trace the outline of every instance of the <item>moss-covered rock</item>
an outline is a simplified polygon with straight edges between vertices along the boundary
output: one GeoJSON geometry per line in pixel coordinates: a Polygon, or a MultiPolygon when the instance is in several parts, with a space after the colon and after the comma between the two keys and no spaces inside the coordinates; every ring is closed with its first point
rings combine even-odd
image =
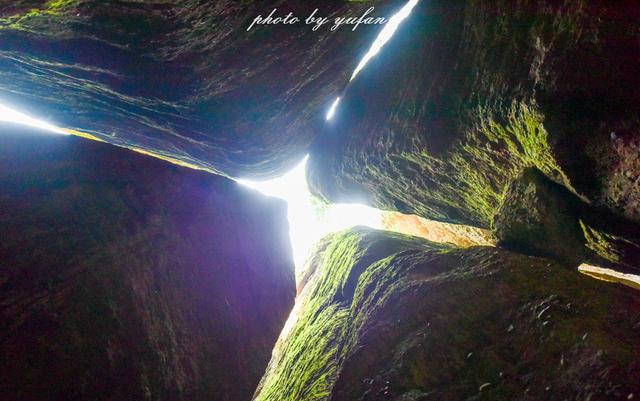
{"type": "Polygon", "coordinates": [[[417,238],[362,228],[356,228],[326,238],[318,247],[309,262],[310,275],[276,347],[274,354],[255,396],[259,401],[444,400],[627,400],[640,395],[640,384],[637,379],[640,369],[640,293],[629,288],[594,280],[546,259],[525,256],[492,247],[458,248],[431,243],[417,238]]]}
{"type": "Polygon", "coordinates": [[[301,0],[258,1],[232,0],[210,2],[193,0],[168,1],[108,0],[25,0],[0,4],[0,98],[3,102],[64,127],[88,133],[112,143],[133,147],[231,176],[272,176],[291,167],[305,155],[328,106],[343,88],[361,53],[371,42],[379,26],[360,26],[355,32],[345,27],[333,32],[326,26],[315,31],[303,21],[318,7],[316,16],[329,17],[360,15],[371,6],[376,6],[375,15],[384,15],[400,0],[355,2],[343,0],[317,3],[301,0]],[[303,20],[295,25],[257,25],[247,30],[256,16],[266,17],[275,9],[275,17],[291,13],[303,20]]]}
{"type": "Polygon", "coordinates": [[[606,211],[583,206],[579,222],[583,232],[585,245],[587,249],[587,261],[598,266],[609,268],[620,272],[636,274],[640,271],[640,226],[606,211]]]}
{"type": "Polygon", "coordinates": [[[591,2],[580,0],[558,1],[453,1],[421,1],[384,49],[349,86],[335,115],[313,147],[309,161],[309,178],[315,193],[333,201],[368,200],[379,208],[414,214],[430,219],[488,228],[508,185],[524,168],[533,167],[590,203],[637,220],[637,168],[634,155],[640,124],[640,34],[637,28],[640,5],[627,1],[591,2]]]}
{"type": "Polygon", "coordinates": [[[0,348],[0,399],[8,401],[43,400],[249,400],[268,362],[273,346],[293,304],[295,285],[284,203],[251,192],[224,178],[178,166],[109,145],[78,138],[47,135],[4,126],[0,130],[0,348]]]}

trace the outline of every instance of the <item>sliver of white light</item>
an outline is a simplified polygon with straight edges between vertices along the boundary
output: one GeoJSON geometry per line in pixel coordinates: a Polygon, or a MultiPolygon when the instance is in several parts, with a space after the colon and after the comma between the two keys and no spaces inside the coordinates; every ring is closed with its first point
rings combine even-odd
{"type": "MultiPolygon", "coordinates": [[[[350,79],[350,81],[354,79],[372,58],[379,53],[383,46],[390,40],[397,30],[399,26],[410,14],[413,9],[417,4],[419,0],[410,0],[397,13],[393,15],[385,25],[367,52],[363,57],[355,69],[350,79]]],[[[340,97],[336,98],[326,115],[326,121],[331,120],[333,117],[340,101],[340,97]]]]}
{"type": "Polygon", "coordinates": [[[10,122],[14,123],[28,126],[41,129],[59,134],[68,135],[66,131],[56,126],[43,121],[38,120],[23,113],[10,108],[1,104],[0,105],[0,122],[10,122]]]}
{"type": "Polygon", "coordinates": [[[409,15],[418,2],[420,0],[410,0],[400,11],[390,18],[368,51],[357,66],[349,80],[353,80],[358,74],[373,57],[378,54],[382,47],[389,41],[396,31],[402,21],[404,21],[409,15]]]}
{"type": "Polygon", "coordinates": [[[337,97],[333,103],[328,111],[326,116],[326,120],[331,120],[333,117],[339,104],[341,98],[339,97],[337,97]]]}
{"type": "Polygon", "coordinates": [[[580,272],[600,280],[611,282],[616,282],[640,290],[640,275],[638,275],[623,273],[610,269],[583,263],[577,268],[580,272]]]}
{"type": "Polygon", "coordinates": [[[306,166],[307,156],[297,166],[281,177],[266,181],[239,180],[238,182],[244,185],[257,190],[266,195],[284,199],[288,204],[288,215],[291,243],[297,272],[300,273],[306,258],[315,244],[327,234],[358,225],[364,225],[376,228],[382,228],[381,212],[376,209],[362,205],[352,204],[333,204],[322,210],[316,205],[308,188],[306,180],[306,166]]]}

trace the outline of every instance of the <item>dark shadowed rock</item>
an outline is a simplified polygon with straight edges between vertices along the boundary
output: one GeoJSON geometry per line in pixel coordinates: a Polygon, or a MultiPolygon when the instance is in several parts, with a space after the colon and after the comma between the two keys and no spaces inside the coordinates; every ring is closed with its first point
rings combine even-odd
{"type": "Polygon", "coordinates": [[[484,247],[461,249],[382,231],[358,228],[325,238],[308,262],[310,275],[276,347],[274,354],[255,396],[259,401],[328,400],[336,401],[483,400],[501,401],[578,400],[606,401],[631,399],[640,395],[640,293],[629,288],[594,280],[546,259],[525,256],[496,248],[484,247]]]}
{"type": "Polygon", "coordinates": [[[37,134],[5,125],[0,132],[0,323],[0,386],[3,400],[214,400],[237,401],[249,399],[268,361],[273,346],[292,305],[295,289],[292,258],[288,238],[285,205],[238,187],[230,180],[177,166],[127,150],[79,138],[37,134]]]}
{"type": "Polygon", "coordinates": [[[500,246],[527,254],[554,258],[576,267],[585,260],[586,252],[584,235],[579,222],[579,199],[565,188],[551,181],[538,170],[534,168],[528,168],[511,183],[493,220],[493,230],[500,246]]]}
{"type": "Polygon", "coordinates": [[[349,86],[331,125],[317,139],[309,160],[309,179],[314,192],[333,201],[366,200],[380,208],[414,214],[430,219],[488,228],[507,186],[525,167],[534,167],[592,204],[638,221],[638,164],[637,160],[640,114],[640,35],[640,4],[629,1],[592,2],[580,0],[558,1],[458,1],[432,0],[420,2],[386,47],[349,86]]]}
{"type": "Polygon", "coordinates": [[[266,16],[276,8],[275,18],[290,13],[304,19],[318,7],[317,17],[359,16],[371,6],[377,7],[373,15],[384,16],[401,1],[335,1],[313,2],[306,0],[143,1],[35,0],[3,3],[0,7],[0,97],[2,101],[63,126],[90,133],[108,142],[134,147],[233,176],[271,176],[292,167],[305,153],[329,105],[342,89],[359,58],[381,27],[361,25],[354,33],[348,26],[331,33],[327,25],[316,31],[306,24],[257,26],[247,31],[256,15],[266,16]]]}
{"type": "Polygon", "coordinates": [[[640,270],[640,227],[636,223],[616,215],[610,211],[587,204],[562,186],[552,181],[535,168],[527,168],[513,180],[507,189],[492,222],[493,232],[499,246],[529,255],[542,256],[555,259],[569,266],[576,266],[585,261],[621,272],[637,274],[640,270]]]}

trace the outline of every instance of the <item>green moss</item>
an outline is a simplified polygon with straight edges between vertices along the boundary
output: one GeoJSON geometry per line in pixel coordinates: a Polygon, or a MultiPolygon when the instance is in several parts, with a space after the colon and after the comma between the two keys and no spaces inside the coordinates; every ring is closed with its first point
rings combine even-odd
{"type": "MultiPolygon", "coordinates": [[[[385,231],[378,235],[363,236],[363,227],[327,236],[316,248],[309,264],[314,265],[311,279],[307,282],[287,323],[291,331],[284,330],[269,366],[256,394],[255,401],[311,401],[326,400],[329,396],[343,359],[341,351],[355,328],[349,323],[353,318],[355,304],[360,311],[366,311],[367,301],[363,300],[362,286],[377,285],[382,289],[396,276],[386,268],[385,259],[378,261],[376,269],[369,268],[369,263],[374,262],[377,256],[397,250],[399,242],[409,247],[424,247],[425,240],[385,231]],[[379,274],[385,276],[381,281],[379,274]],[[388,239],[381,243],[382,238],[388,239]]],[[[362,322],[366,321],[366,313],[357,319],[362,322]]]]}
{"type": "Polygon", "coordinates": [[[346,399],[402,399],[401,394],[425,392],[441,399],[468,399],[487,381],[493,385],[485,390],[488,397],[498,400],[512,399],[529,388],[534,399],[542,399],[547,385],[581,395],[585,386],[606,388],[636,381],[634,376],[607,377],[613,366],[629,366],[635,359],[635,345],[640,339],[633,332],[634,319],[620,320],[636,294],[586,277],[575,271],[541,258],[533,258],[490,247],[459,249],[387,232],[356,228],[326,238],[313,255],[314,274],[299,297],[289,325],[282,334],[270,365],[256,394],[256,400],[275,401],[346,399]]]}
{"type": "Polygon", "coordinates": [[[477,122],[470,140],[461,145],[461,152],[453,154],[451,161],[460,171],[458,178],[465,181],[469,189],[464,194],[465,202],[481,212],[484,219],[491,219],[502,198],[505,187],[519,172],[528,167],[536,167],[550,177],[567,184],[568,182],[553,156],[549,140],[549,136],[544,126],[544,117],[537,111],[535,106],[514,102],[501,121],[487,109],[480,107],[477,111],[477,122]]]}
{"type": "Polygon", "coordinates": [[[323,273],[315,272],[300,298],[287,325],[294,325],[285,342],[278,345],[274,357],[260,386],[260,392],[256,400],[296,401],[302,399],[311,401],[327,399],[330,391],[330,384],[335,377],[338,368],[337,347],[349,312],[342,303],[333,301],[355,261],[354,257],[357,252],[357,238],[347,233],[326,238],[317,248],[326,249],[322,257],[329,263],[322,265],[323,273]]]}
{"type": "Polygon", "coordinates": [[[33,8],[23,13],[14,15],[0,19],[0,30],[5,29],[24,31],[41,34],[58,34],[62,32],[64,24],[73,14],[77,7],[82,2],[79,0],[56,0],[47,2],[40,8],[33,8]]]}
{"type": "Polygon", "coordinates": [[[485,117],[480,120],[480,128],[485,137],[494,143],[500,143],[506,146],[512,158],[522,166],[534,166],[551,176],[561,176],[562,173],[553,156],[548,140],[549,136],[544,126],[544,117],[532,106],[521,103],[513,103],[507,115],[505,124],[498,123],[490,113],[480,108],[479,115],[485,117]]]}
{"type": "Polygon", "coordinates": [[[618,263],[621,261],[621,257],[618,247],[616,247],[615,242],[621,239],[612,235],[597,230],[589,226],[580,219],[580,224],[583,231],[586,242],[586,246],[598,255],[611,262],[618,263]]]}
{"type": "Polygon", "coordinates": [[[322,273],[316,272],[306,286],[300,301],[290,319],[296,319],[292,330],[287,341],[276,349],[281,358],[276,362],[272,361],[271,370],[261,385],[260,395],[257,400],[297,401],[302,399],[311,401],[325,399],[329,395],[331,383],[335,377],[338,368],[337,347],[344,329],[348,314],[347,303],[334,301],[347,280],[349,274],[357,259],[358,249],[358,238],[352,233],[347,232],[326,238],[317,248],[324,249],[321,264],[322,273]]]}
{"type": "Polygon", "coordinates": [[[49,12],[60,12],[70,8],[80,2],[78,1],[80,0],[53,0],[55,1],[50,1],[46,4],[45,9],[49,12]]]}
{"type": "MultiPolygon", "coordinates": [[[[568,180],[555,160],[549,141],[549,136],[544,126],[544,118],[533,105],[515,102],[506,111],[502,112],[479,106],[468,119],[465,138],[452,145],[446,156],[441,158],[431,155],[426,149],[418,153],[403,152],[398,161],[398,165],[408,162],[415,165],[410,170],[423,171],[431,184],[423,186],[429,189],[415,196],[419,200],[406,202],[417,209],[416,214],[434,219],[469,224],[487,228],[502,199],[506,187],[517,174],[527,167],[536,167],[554,180],[570,186],[568,180]]],[[[375,175],[384,176],[386,166],[377,171],[369,170],[375,175]]],[[[396,196],[403,191],[395,191],[396,196]]]]}
{"type": "Polygon", "coordinates": [[[460,6],[443,7],[445,17],[427,7],[410,17],[422,42],[411,43],[406,38],[394,37],[399,49],[393,61],[380,61],[385,75],[373,79],[385,89],[384,110],[367,96],[366,84],[355,82],[353,93],[345,98],[344,107],[363,111],[345,115],[344,123],[336,122],[338,146],[326,141],[333,153],[320,156],[311,154],[315,189],[329,199],[366,197],[379,208],[416,214],[429,219],[488,228],[506,187],[513,177],[526,167],[536,167],[552,179],[576,193],[592,198],[581,181],[591,173],[580,167],[590,162],[582,157],[571,157],[571,143],[582,146],[579,134],[584,133],[584,126],[573,124],[578,120],[586,122],[587,116],[569,116],[564,114],[574,107],[549,98],[548,94],[559,93],[564,83],[553,81],[564,76],[566,54],[582,55],[585,37],[597,37],[596,31],[603,21],[587,12],[588,2],[576,0],[568,7],[525,1],[517,3],[500,1],[490,6],[486,1],[469,1],[460,6]],[[436,46],[456,50],[436,58],[431,57],[436,46]],[[422,72],[408,76],[400,71],[407,66],[422,72]],[[438,20],[448,18],[448,23],[438,26],[438,20]],[[432,12],[439,17],[426,17],[432,12]]]}

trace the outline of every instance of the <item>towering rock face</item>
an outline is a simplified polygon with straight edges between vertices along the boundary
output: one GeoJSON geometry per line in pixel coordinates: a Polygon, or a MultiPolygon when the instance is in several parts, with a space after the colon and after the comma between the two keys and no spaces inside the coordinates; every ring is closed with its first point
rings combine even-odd
{"type": "Polygon", "coordinates": [[[293,266],[287,230],[285,205],[238,187],[230,180],[177,166],[116,147],[79,138],[41,135],[3,126],[0,136],[0,372],[2,400],[217,400],[236,401],[250,398],[265,368],[278,335],[293,304],[295,290],[293,266]]]}
{"type": "Polygon", "coordinates": [[[367,199],[380,208],[410,213],[436,220],[489,228],[507,185],[526,167],[535,167],[585,200],[639,222],[638,154],[640,114],[640,37],[637,22],[640,18],[640,5],[627,1],[595,2],[580,1],[495,1],[473,0],[457,2],[433,0],[420,2],[386,47],[349,86],[332,123],[313,146],[309,163],[309,178],[316,193],[332,201],[367,199]]]}
{"type": "Polygon", "coordinates": [[[529,257],[490,247],[460,249],[387,232],[357,228],[327,238],[319,245],[309,263],[309,276],[255,396],[259,401],[328,400],[338,401],[408,400],[620,400],[635,399],[640,393],[640,293],[631,289],[593,280],[568,267],[541,258],[529,257]]]}
{"type": "Polygon", "coordinates": [[[50,119],[59,125],[90,133],[108,142],[134,147],[233,176],[270,176],[286,170],[304,155],[329,104],[341,90],[363,51],[380,27],[362,25],[354,32],[348,26],[331,33],[329,24],[315,31],[303,21],[294,25],[258,25],[247,31],[256,16],[266,17],[275,9],[274,17],[281,17],[290,12],[304,20],[318,7],[315,17],[359,16],[371,6],[375,6],[374,15],[384,15],[400,1],[328,1],[319,3],[302,0],[257,1],[231,0],[210,2],[193,0],[169,1],[144,1],[36,0],[3,3],[0,7],[0,99],[37,116],[50,119]]]}

